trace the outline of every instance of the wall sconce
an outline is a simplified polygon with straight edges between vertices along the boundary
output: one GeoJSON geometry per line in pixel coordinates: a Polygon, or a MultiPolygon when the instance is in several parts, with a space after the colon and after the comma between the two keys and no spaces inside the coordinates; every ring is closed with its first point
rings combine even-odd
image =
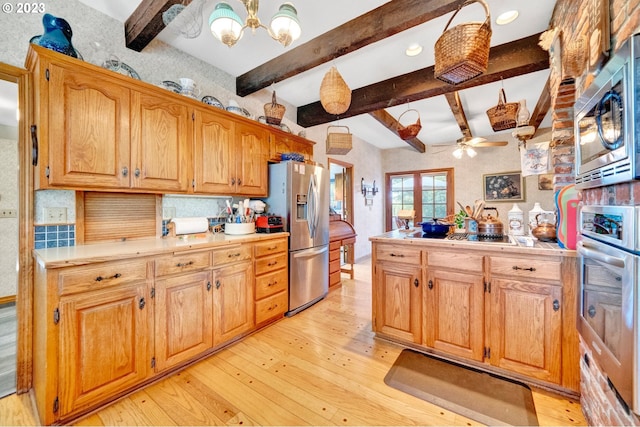
{"type": "Polygon", "coordinates": [[[361,191],[363,196],[367,197],[367,195],[375,196],[377,194],[379,190],[376,186],[375,179],[371,185],[369,185],[365,184],[364,179],[363,177],[361,180],[361,191]]]}

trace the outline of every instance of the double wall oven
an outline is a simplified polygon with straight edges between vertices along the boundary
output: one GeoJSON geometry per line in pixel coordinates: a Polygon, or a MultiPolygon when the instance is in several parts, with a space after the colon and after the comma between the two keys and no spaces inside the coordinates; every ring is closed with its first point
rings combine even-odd
{"type": "Polygon", "coordinates": [[[640,415],[640,330],[638,326],[640,319],[640,299],[638,285],[640,258],[639,226],[640,222],[640,206],[582,206],[580,216],[580,235],[577,247],[580,263],[580,311],[578,327],[585,343],[591,350],[593,356],[606,375],[610,384],[617,393],[621,403],[640,415]]]}

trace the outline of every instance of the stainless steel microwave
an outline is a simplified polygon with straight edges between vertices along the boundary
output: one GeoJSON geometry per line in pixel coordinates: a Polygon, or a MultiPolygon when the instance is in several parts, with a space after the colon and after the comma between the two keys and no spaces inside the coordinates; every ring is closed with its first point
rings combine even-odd
{"type": "Polygon", "coordinates": [[[574,109],[574,124],[576,148],[576,187],[580,189],[597,187],[640,179],[640,123],[636,123],[635,117],[640,106],[640,33],[630,37],[610,59],[590,85],[576,101],[574,109]]]}

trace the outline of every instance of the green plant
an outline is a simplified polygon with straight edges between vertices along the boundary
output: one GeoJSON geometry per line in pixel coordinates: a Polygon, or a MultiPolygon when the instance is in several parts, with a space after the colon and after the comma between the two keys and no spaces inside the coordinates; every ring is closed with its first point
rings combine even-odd
{"type": "Polygon", "coordinates": [[[459,212],[454,215],[454,222],[456,226],[456,228],[462,229],[464,226],[464,222],[467,215],[465,211],[461,209],[459,212]]]}

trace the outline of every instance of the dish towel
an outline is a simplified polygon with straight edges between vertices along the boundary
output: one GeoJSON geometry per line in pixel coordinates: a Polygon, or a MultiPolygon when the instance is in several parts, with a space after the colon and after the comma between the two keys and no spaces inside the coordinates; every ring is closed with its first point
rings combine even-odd
{"type": "Polygon", "coordinates": [[[529,143],[526,148],[520,147],[522,176],[524,177],[532,175],[546,174],[550,167],[549,147],[550,143],[548,141],[533,144],[529,143]]]}

